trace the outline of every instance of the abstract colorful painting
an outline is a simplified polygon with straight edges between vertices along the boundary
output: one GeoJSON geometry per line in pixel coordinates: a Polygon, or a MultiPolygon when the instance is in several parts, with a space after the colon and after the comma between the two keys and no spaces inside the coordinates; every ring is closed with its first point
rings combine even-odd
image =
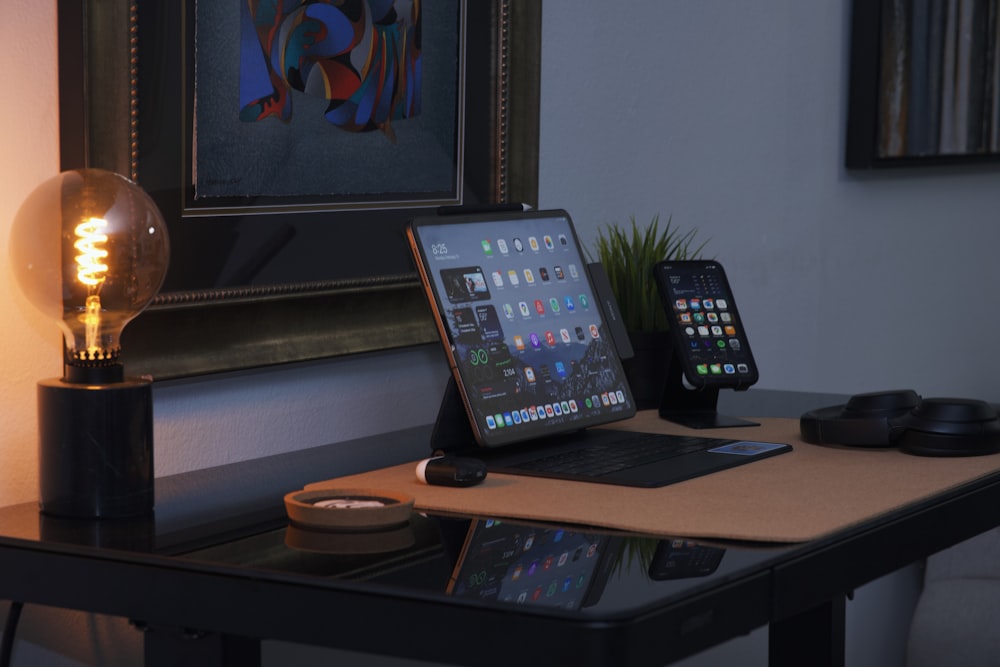
{"type": "Polygon", "coordinates": [[[465,6],[463,0],[297,0],[237,0],[239,4],[204,0],[195,2],[194,36],[193,170],[194,199],[197,206],[242,208],[251,197],[255,206],[347,207],[378,202],[453,201],[459,197],[463,140],[465,6]]]}
{"type": "Polygon", "coordinates": [[[240,119],[249,123],[275,118],[288,122],[293,115],[291,91],[298,91],[330,101],[324,115],[329,122],[345,130],[356,132],[378,130],[394,141],[393,122],[419,115],[421,108],[421,55],[420,0],[244,0],[241,4],[240,81],[240,119]]]}

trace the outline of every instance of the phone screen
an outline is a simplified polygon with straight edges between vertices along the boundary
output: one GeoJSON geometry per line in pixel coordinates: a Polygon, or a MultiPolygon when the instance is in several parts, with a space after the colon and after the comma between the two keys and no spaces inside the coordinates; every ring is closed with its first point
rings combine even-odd
{"type": "Polygon", "coordinates": [[[724,270],[718,262],[708,260],[661,261],[654,266],[656,282],[667,313],[671,334],[687,380],[694,387],[713,385],[738,388],[747,388],[758,380],[758,371],[750,348],[745,329],[724,270]]]}
{"type": "Polygon", "coordinates": [[[659,581],[708,576],[717,570],[725,554],[725,548],[703,545],[693,541],[684,539],[666,539],[660,541],[653,555],[649,569],[649,577],[655,581],[659,581]]]}

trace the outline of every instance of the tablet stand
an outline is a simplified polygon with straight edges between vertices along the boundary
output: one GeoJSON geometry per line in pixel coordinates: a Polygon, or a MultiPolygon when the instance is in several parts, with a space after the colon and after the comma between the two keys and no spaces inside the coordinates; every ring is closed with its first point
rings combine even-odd
{"type": "Polygon", "coordinates": [[[450,454],[474,448],[477,442],[459,392],[454,376],[450,374],[432,432],[430,444],[432,451],[436,454],[450,454]]]}
{"type": "Polygon", "coordinates": [[[683,372],[677,356],[676,350],[672,350],[667,371],[667,377],[659,410],[660,418],[695,429],[705,429],[746,426],[756,426],[760,423],[722,415],[717,412],[717,406],[719,387],[707,387],[703,389],[688,388],[683,382],[683,372]]]}

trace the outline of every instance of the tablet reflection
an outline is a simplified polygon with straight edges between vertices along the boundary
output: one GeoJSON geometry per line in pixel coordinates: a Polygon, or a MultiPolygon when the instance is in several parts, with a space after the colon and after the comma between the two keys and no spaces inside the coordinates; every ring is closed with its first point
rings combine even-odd
{"type": "Polygon", "coordinates": [[[592,606],[600,600],[611,580],[639,578],[647,582],[709,576],[717,570],[726,549],[683,539],[661,539],[645,537],[629,537],[568,527],[514,522],[489,518],[472,521],[447,586],[447,594],[490,602],[545,606],[573,610],[592,606]]]}

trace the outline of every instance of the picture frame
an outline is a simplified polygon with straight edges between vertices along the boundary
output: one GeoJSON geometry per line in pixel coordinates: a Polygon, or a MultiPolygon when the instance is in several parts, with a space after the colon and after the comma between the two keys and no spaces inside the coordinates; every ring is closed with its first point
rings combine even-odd
{"type": "MultiPolygon", "coordinates": [[[[437,342],[437,335],[402,233],[408,219],[444,207],[537,206],[539,70],[541,5],[537,0],[450,0],[458,10],[459,109],[455,157],[457,182],[453,196],[398,201],[376,193],[365,201],[325,201],[322,193],[283,198],[247,197],[226,199],[223,207],[199,207],[192,194],[196,124],[195,0],[58,0],[61,169],[100,167],[128,176],[149,192],[163,212],[170,232],[172,258],[166,284],[153,303],[124,329],[122,357],[128,373],[163,380],[334,357],[437,342]],[[253,267],[222,280],[214,257],[234,254],[233,246],[260,231],[263,242],[240,251],[253,267]]],[[[385,141],[376,131],[362,140],[385,141]]]]}
{"type": "Polygon", "coordinates": [[[995,163],[1000,162],[1000,21],[998,4],[992,0],[853,0],[851,22],[848,113],[844,164],[848,169],[863,170],[897,167],[995,163]]]}

